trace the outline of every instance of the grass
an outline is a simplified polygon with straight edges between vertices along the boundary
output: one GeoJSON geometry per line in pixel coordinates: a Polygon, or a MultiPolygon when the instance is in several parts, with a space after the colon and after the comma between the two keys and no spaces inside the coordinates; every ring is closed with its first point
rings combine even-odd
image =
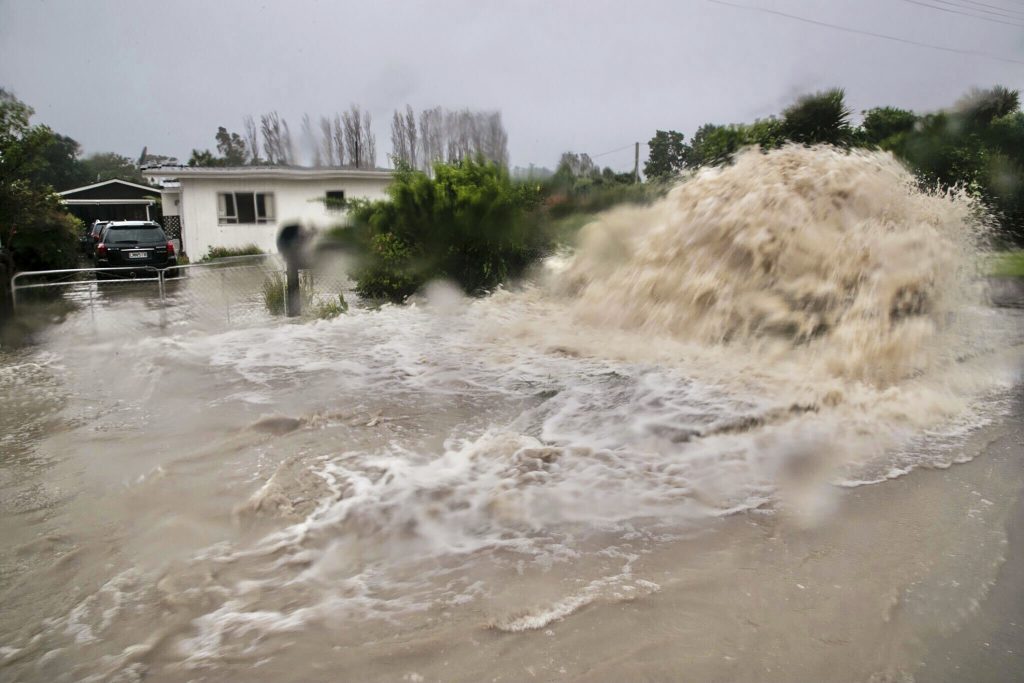
{"type": "Polygon", "coordinates": [[[255,244],[248,244],[238,247],[228,247],[210,246],[207,253],[199,262],[207,262],[223,258],[240,256],[261,255],[266,253],[255,244]]]}
{"type": "Polygon", "coordinates": [[[342,294],[338,294],[336,300],[332,299],[319,299],[313,311],[314,316],[319,319],[332,319],[348,312],[348,305],[342,294]]]}
{"type": "Polygon", "coordinates": [[[276,316],[285,314],[285,279],[279,274],[274,274],[265,279],[261,285],[261,289],[265,305],[268,312],[272,315],[276,316]]]}
{"type": "Polygon", "coordinates": [[[992,255],[988,265],[988,274],[992,276],[1003,277],[1024,277],[1024,250],[1002,252],[992,255]]]}
{"type": "MultiPolygon", "coordinates": [[[[308,272],[300,272],[300,282],[301,302],[303,314],[322,319],[330,319],[347,312],[348,306],[342,294],[338,294],[336,299],[326,299],[318,295],[315,289],[313,275],[308,272]]],[[[261,291],[266,309],[273,316],[285,315],[286,279],[281,273],[274,273],[266,278],[261,285],[261,291]]]]}

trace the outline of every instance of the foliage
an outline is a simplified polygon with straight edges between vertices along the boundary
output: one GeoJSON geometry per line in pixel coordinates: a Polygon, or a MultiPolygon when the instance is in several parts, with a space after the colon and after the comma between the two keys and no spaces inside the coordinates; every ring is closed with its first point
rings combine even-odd
{"type": "Polygon", "coordinates": [[[852,113],[845,103],[845,95],[843,89],[834,88],[802,97],[783,112],[781,130],[782,135],[785,139],[806,145],[825,144],[841,147],[850,147],[854,141],[854,129],[851,125],[850,118],[852,113]]]}
{"type": "Polygon", "coordinates": [[[187,163],[188,167],[217,167],[225,165],[225,161],[221,158],[214,156],[214,154],[208,150],[201,150],[193,149],[190,157],[187,163]]]}
{"type": "Polygon", "coordinates": [[[12,253],[19,270],[37,270],[75,268],[78,264],[78,238],[84,227],[80,220],[59,208],[41,215],[24,225],[15,236],[11,243],[12,253]]]}
{"type": "Polygon", "coordinates": [[[685,142],[685,135],[676,131],[666,131],[658,130],[648,143],[649,157],[644,167],[644,174],[649,179],[664,179],[677,175],[683,170],[688,150],[689,149],[685,142]]]}
{"type": "Polygon", "coordinates": [[[350,202],[354,224],[350,240],[359,246],[365,258],[357,273],[357,291],[363,296],[401,301],[432,279],[449,279],[469,293],[480,293],[521,274],[526,267],[547,250],[551,241],[538,223],[529,219],[530,213],[540,205],[540,186],[513,183],[504,168],[480,159],[453,164],[435,164],[433,177],[407,167],[400,168],[388,189],[388,200],[350,202]]]}
{"type": "Polygon", "coordinates": [[[251,243],[246,245],[235,247],[213,246],[209,247],[207,252],[200,260],[200,262],[207,262],[218,259],[230,257],[257,255],[266,253],[256,245],[251,243]]]}
{"type": "Polygon", "coordinates": [[[329,298],[318,298],[313,311],[314,316],[319,319],[332,319],[348,312],[348,304],[345,299],[343,294],[339,293],[335,299],[329,298]]]}
{"type": "Polygon", "coordinates": [[[723,125],[705,124],[699,128],[693,137],[685,161],[687,167],[696,168],[708,165],[716,165],[728,162],[737,151],[747,144],[745,127],[736,125],[723,125]]]}
{"type": "Polygon", "coordinates": [[[1003,277],[1024,277],[1024,251],[1014,251],[1004,252],[993,255],[988,268],[989,275],[1003,277]]]}
{"type": "Polygon", "coordinates": [[[878,144],[905,160],[925,184],[964,188],[985,202],[997,219],[999,229],[997,239],[1005,243],[1024,244],[1024,115],[1019,108],[1019,98],[1016,92],[998,86],[988,90],[973,90],[960,100],[953,109],[919,116],[912,128],[885,138],[878,144]]]}
{"type": "Polygon", "coordinates": [[[917,121],[917,116],[911,111],[893,107],[878,107],[864,112],[864,118],[862,123],[863,139],[869,144],[881,144],[887,141],[891,144],[893,137],[911,132],[917,121]]]}
{"type": "Polygon", "coordinates": [[[88,182],[100,182],[113,179],[118,179],[141,184],[147,184],[140,170],[131,159],[117,153],[96,153],[85,158],[82,162],[88,182]]]}
{"type": "MultiPolygon", "coordinates": [[[[261,285],[261,294],[263,298],[265,307],[271,315],[277,316],[286,314],[286,295],[287,285],[285,276],[280,273],[274,273],[265,278],[261,285]]],[[[299,284],[302,309],[307,312],[311,311],[319,317],[320,310],[319,305],[313,306],[317,298],[312,274],[307,271],[299,272],[299,284]]]]}
{"type": "Polygon", "coordinates": [[[0,87],[0,244],[9,250],[16,269],[54,269],[74,266],[80,228],[78,221],[66,213],[50,185],[40,180],[45,177],[55,139],[53,132],[46,126],[30,124],[31,108],[0,87]]]}
{"type": "Polygon", "coordinates": [[[589,182],[577,184],[569,191],[560,191],[556,186],[547,188],[550,193],[543,202],[543,209],[547,217],[557,220],[579,214],[592,214],[622,204],[645,204],[662,195],[667,188],[667,184],[656,181],[638,184],[632,182],[632,174],[616,174],[612,180],[603,174],[589,182]],[[620,179],[621,175],[626,175],[629,179],[620,179]]]}
{"type": "MultiPolygon", "coordinates": [[[[589,213],[602,210],[623,202],[645,202],[649,197],[648,187],[635,183],[634,173],[617,173],[609,168],[600,169],[586,153],[564,152],[561,157],[556,171],[549,177],[542,180],[538,185],[543,201],[541,206],[542,210],[537,220],[558,220],[578,212],[589,213]]],[[[528,175],[525,183],[539,183],[528,175]]]]}
{"type": "MultiPolygon", "coordinates": [[[[879,107],[865,111],[862,126],[853,127],[843,90],[835,88],[804,96],[783,111],[780,118],[769,117],[750,124],[706,124],[698,128],[689,143],[668,137],[672,134],[658,131],[650,143],[653,169],[659,174],[675,160],[665,149],[682,150],[682,165],[689,169],[729,163],[739,149],[755,145],[766,151],[787,143],[826,144],[841,148],[872,147],[889,151],[905,162],[926,186],[964,189],[983,201],[998,222],[997,242],[1024,245],[1024,120],[1018,92],[999,86],[984,90],[971,90],[950,109],[922,115],[894,107],[879,107]]],[[[649,178],[656,174],[648,169],[649,178]]]]}
{"type": "Polygon", "coordinates": [[[69,137],[52,132],[51,142],[42,150],[43,164],[31,177],[32,182],[42,185],[48,185],[58,191],[67,190],[93,182],[90,171],[80,159],[81,148],[78,142],[69,137]]]}
{"type": "Polygon", "coordinates": [[[284,277],[279,273],[275,273],[265,278],[261,285],[261,291],[265,307],[270,314],[276,316],[285,314],[285,295],[286,285],[284,277]]]}
{"type": "Polygon", "coordinates": [[[237,133],[229,132],[225,127],[220,126],[215,134],[216,146],[220,156],[216,156],[209,150],[203,150],[193,149],[187,164],[191,167],[211,167],[242,166],[251,162],[255,162],[255,157],[244,138],[237,133]]]}
{"type": "Polygon", "coordinates": [[[962,119],[969,127],[976,128],[989,125],[997,118],[1019,111],[1020,105],[1019,93],[997,85],[990,89],[982,89],[974,88],[958,100],[954,108],[956,115],[962,119]]]}
{"type": "Polygon", "coordinates": [[[219,127],[215,138],[217,142],[217,148],[221,155],[224,161],[226,166],[241,166],[247,163],[249,159],[249,154],[245,142],[238,133],[229,133],[225,127],[219,127]]]}

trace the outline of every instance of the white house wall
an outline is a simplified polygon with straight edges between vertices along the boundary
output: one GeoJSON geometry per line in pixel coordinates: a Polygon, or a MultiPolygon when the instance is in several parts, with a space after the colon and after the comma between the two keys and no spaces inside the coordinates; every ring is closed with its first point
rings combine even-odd
{"type": "Polygon", "coordinates": [[[176,216],[180,215],[180,192],[177,188],[173,190],[163,190],[161,193],[161,210],[164,216],[176,216]]]}
{"type": "Polygon", "coordinates": [[[384,191],[390,180],[389,175],[378,178],[304,179],[256,179],[180,178],[183,250],[193,259],[201,258],[213,246],[236,247],[253,244],[268,252],[276,252],[276,239],[279,226],[295,219],[321,227],[328,227],[343,221],[344,214],[328,212],[322,200],[328,191],[343,190],[347,199],[362,198],[379,199],[385,196],[384,191]],[[224,192],[264,192],[274,194],[275,224],[240,224],[218,225],[217,195],[224,192]]]}

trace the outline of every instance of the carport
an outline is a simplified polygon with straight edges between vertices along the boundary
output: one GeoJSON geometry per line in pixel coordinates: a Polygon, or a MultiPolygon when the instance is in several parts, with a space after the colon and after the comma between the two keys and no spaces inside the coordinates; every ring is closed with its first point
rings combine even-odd
{"type": "Polygon", "coordinates": [[[159,218],[158,198],[160,194],[159,188],[117,179],[113,179],[69,190],[58,193],[72,214],[79,218],[87,225],[96,220],[155,220],[159,218]]]}

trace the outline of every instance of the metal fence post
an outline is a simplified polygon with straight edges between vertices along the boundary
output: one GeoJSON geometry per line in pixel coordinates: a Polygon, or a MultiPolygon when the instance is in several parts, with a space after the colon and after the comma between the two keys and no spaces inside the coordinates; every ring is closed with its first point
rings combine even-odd
{"type": "Polygon", "coordinates": [[[230,326],[231,322],[230,305],[226,289],[226,275],[224,270],[220,268],[221,282],[222,280],[221,288],[221,292],[225,305],[225,311],[227,322],[230,326]]]}
{"type": "Polygon", "coordinates": [[[293,259],[289,259],[287,263],[286,278],[286,316],[291,317],[295,317],[301,315],[302,304],[299,274],[297,263],[293,259]]]}

